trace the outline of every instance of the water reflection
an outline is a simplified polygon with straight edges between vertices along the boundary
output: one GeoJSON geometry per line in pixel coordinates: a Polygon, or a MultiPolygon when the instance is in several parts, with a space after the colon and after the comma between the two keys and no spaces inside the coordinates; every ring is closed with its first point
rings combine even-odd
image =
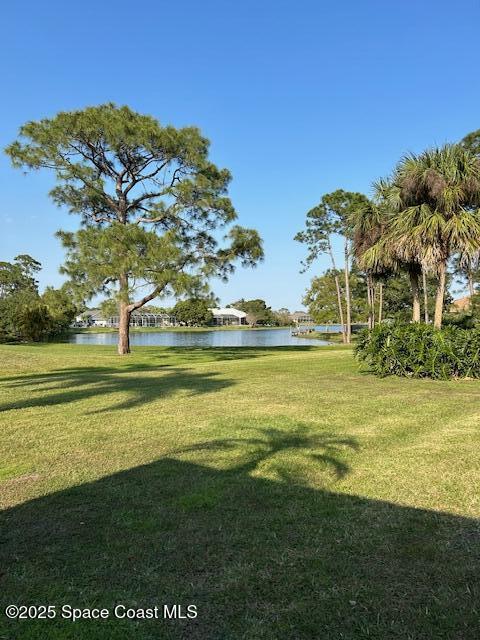
{"type": "MultiPolygon", "coordinates": [[[[160,330],[162,331],[140,332],[131,331],[130,341],[133,346],[162,346],[185,347],[264,347],[287,346],[316,346],[330,344],[324,340],[305,338],[298,338],[291,335],[290,329],[277,329],[255,330],[245,329],[247,330],[216,330],[197,332],[160,330]]],[[[107,333],[78,333],[71,336],[69,342],[79,344],[116,345],[117,341],[117,332],[107,333]]]]}

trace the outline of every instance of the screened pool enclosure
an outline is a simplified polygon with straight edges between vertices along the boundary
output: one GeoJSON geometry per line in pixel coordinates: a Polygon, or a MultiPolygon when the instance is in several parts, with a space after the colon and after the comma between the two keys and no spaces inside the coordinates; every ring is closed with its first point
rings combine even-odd
{"type": "MultiPolygon", "coordinates": [[[[132,327],[168,327],[173,326],[176,324],[174,316],[167,314],[145,313],[134,313],[131,314],[130,325],[132,327]]],[[[106,319],[105,324],[110,327],[119,327],[119,316],[112,316],[106,319]]]]}

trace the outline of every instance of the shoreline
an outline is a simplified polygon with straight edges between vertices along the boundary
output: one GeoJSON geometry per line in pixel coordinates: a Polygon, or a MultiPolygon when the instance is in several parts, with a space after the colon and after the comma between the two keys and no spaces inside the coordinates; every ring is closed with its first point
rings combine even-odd
{"type": "MultiPolygon", "coordinates": [[[[290,326],[265,326],[251,327],[247,325],[229,325],[218,327],[188,327],[184,326],[164,327],[130,327],[130,332],[144,333],[155,332],[204,332],[215,331],[250,330],[257,331],[290,329],[290,326]]],[[[68,334],[83,333],[118,333],[118,329],[111,327],[73,327],[68,330],[68,334]]]]}

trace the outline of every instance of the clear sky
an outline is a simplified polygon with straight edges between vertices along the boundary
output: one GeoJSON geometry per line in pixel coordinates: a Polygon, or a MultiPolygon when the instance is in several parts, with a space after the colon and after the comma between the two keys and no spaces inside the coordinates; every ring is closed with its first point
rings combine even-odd
{"type": "MultiPolygon", "coordinates": [[[[291,239],[302,226],[305,212],[319,201],[321,195],[337,188],[370,192],[371,181],[389,172],[402,153],[458,139],[480,126],[480,102],[478,26],[480,22],[480,0],[339,0],[335,2],[318,0],[238,0],[140,1],[84,0],[80,2],[20,0],[3,4],[0,61],[2,96],[0,101],[1,147],[12,141],[22,122],[108,101],[124,104],[176,126],[196,124],[211,141],[211,160],[233,172],[231,195],[242,225],[257,227],[264,239],[266,261],[254,270],[239,269],[228,284],[215,284],[214,290],[224,304],[242,297],[266,299],[273,307],[300,308],[302,295],[312,275],[325,269],[328,263],[321,259],[308,274],[298,274],[303,248],[291,239]]],[[[64,254],[53,234],[59,228],[76,228],[78,220],[53,206],[47,195],[53,177],[42,173],[24,175],[0,157],[1,192],[0,215],[0,259],[7,260],[26,252],[42,262],[41,286],[62,283],[58,270],[64,254]]]]}

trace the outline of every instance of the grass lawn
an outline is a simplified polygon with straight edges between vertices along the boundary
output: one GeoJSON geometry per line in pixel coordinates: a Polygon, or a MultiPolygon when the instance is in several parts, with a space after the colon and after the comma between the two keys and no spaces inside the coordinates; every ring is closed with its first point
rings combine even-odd
{"type": "Polygon", "coordinates": [[[194,640],[267,639],[477,640],[480,636],[480,498],[480,387],[478,381],[444,382],[376,378],[360,373],[349,349],[340,346],[261,349],[197,349],[137,348],[129,357],[116,357],[113,347],[52,345],[1,346],[0,415],[1,426],[0,483],[0,598],[3,604],[47,604],[113,608],[115,602],[138,608],[167,604],[198,605],[196,620],[120,620],[113,617],[98,621],[41,620],[8,622],[0,613],[0,639],[12,640],[189,638],[194,640]]]}

